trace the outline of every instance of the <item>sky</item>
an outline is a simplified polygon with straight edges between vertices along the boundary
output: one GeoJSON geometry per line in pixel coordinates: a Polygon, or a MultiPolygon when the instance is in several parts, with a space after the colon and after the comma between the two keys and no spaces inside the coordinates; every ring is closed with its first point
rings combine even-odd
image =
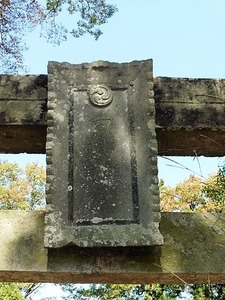
{"type": "MultiPolygon", "coordinates": [[[[25,54],[25,62],[29,68],[29,74],[47,74],[47,67],[48,61],[65,61],[76,64],[101,60],[105,60],[113,62],[129,62],[134,60],[153,59],[153,76],[201,78],[225,78],[225,0],[111,0],[107,2],[117,5],[119,11],[102,28],[103,34],[97,42],[92,36],[85,36],[78,39],[70,38],[59,46],[55,47],[47,43],[44,39],[39,37],[39,30],[33,32],[26,37],[28,49],[25,54]]],[[[183,167],[164,158],[159,158],[159,177],[164,179],[166,184],[173,185],[187,177],[189,173],[187,168],[201,174],[206,177],[217,168],[218,164],[222,163],[224,159],[201,157],[197,159],[189,158],[172,158],[185,166],[183,167]]],[[[27,161],[38,161],[41,165],[45,165],[45,156],[41,156],[11,157],[10,160],[18,160],[22,166],[27,161]]],[[[71,24],[71,19],[63,16],[61,18],[63,23],[71,24]]],[[[35,300],[42,299],[38,296],[35,300]]]]}
{"type": "MultiPolygon", "coordinates": [[[[102,27],[103,34],[97,42],[90,36],[85,36],[78,39],[70,37],[67,41],[56,47],[48,43],[44,38],[40,38],[40,29],[29,34],[26,39],[28,50],[25,54],[25,62],[29,69],[29,74],[47,74],[47,67],[48,61],[65,61],[76,64],[101,60],[105,60],[113,62],[129,62],[134,60],[153,59],[153,76],[201,78],[225,78],[225,0],[122,0],[110,0],[109,3],[116,5],[119,11],[102,27]]],[[[167,185],[174,185],[187,177],[189,173],[187,168],[206,177],[217,169],[222,160],[217,158],[206,158],[202,157],[198,159],[188,158],[172,158],[185,166],[181,168],[178,164],[174,164],[163,158],[159,158],[159,177],[164,179],[167,185]]],[[[45,156],[28,156],[24,158],[21,156],[16,158],[22,166],[26,161],[39,160],[41,165],[45,164],[45,156]]],[[[69,26],[75,21],[64,14],[60,16],[61,22],[69,26]]]]}
{"type": "MultiPolygon", "coordinates": [[[[110,3],[115,4],[119,10],[102,28],[104,33],[97,42],[92,37],[88,36],[77,39],[71,38],[66,42],[62,43],[60,47],[53,47],[43,39],[39,39],[39,35],[38,31],[29,35],[28,42],[29,49],[26,54],[26,63],[30,69],[30,73],[47,73],[47,64],[49,60],[62,61],[67,61],[73,63],[91,62],[97,60],[106,60],[114,62],[129,62],[133,60],[139,60],[152,58],[154,62],[154,76],[220,78],[224,78],[225,23],[225,0],[122,0],[111,0],[110,3]]],[[[62,18],[62,22],[66,21],[69,26],[72,20],[68,18],[62,18]]]]}

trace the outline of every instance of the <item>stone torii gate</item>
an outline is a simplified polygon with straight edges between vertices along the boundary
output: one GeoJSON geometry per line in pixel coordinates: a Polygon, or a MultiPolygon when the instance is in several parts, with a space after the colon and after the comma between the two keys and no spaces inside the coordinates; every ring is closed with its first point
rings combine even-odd
{"type": "MultiPolygon", "coordinates": [[[[164,245],[140,246],[112,247],[76,247],[72,246],[44,248],[45,215],[44,211],[27,212],[23,211],[0,211],[0,230],[1,234],[0,253],[0,281],[34,282],[119,283],[225,283],[225,239],[224,224],[225,218],[224,214],[204,213],[162,213],[162,218],[160,224],[160,231],[164,239],[164,245]]],[[[186,155],[224,156],[225,142],[223,136],[225,128],[224,107],[225,93],[225,80],[152,77],[153,83],[155,106],[156,137],[158,144],[158,155],[186,155]]],[[[5,153],[45,153],[46,138],[47,88],[49,79],[48,75],[38,75],[18,76],[0,75],[0,152],[5,153]]],[[[101,63],[96,67],[101,73],[103,68],[101,63]]],[[[82,64],[78,70],[87,68],[82,64]]],[[[85,91],[84,87],[80,87],[81,92],[85,91]]],[[[119,86],[120,91],[126,88],[119,86]]]]}

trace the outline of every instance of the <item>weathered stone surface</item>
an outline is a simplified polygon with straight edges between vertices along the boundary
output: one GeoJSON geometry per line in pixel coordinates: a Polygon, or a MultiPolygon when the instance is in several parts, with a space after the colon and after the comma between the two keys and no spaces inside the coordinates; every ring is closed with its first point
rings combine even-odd
{"type": "Polygon", "coordinates": [[[164,245],[147,247],[91,248],[67,247],[46,250],[43,246],[45,212],[0,211],[0,233],[1,237],[0,250],[0,281],[40,282],[107,283],[207,283],[225,283],[225,235],[224,224],[225,214],[195,213],[162,213],[162,219],[160,225],[160,229],[165,239],[164,245]]]}
{"type": "Polygon", "coordinates": [[[0,248],[0,269],[5,271],[10,270],[10,271],[15,270],[22,271],[31,268],[38,271],[45,270],[47,262],[47,250],[43,246],[43,231],[44,227],[43,216],[44,212],[39,212],[14,211],[1,211],[0,224],[1,239],[0,248]]]}
{"type": "Polygon", "coordinates": [[[45,153],[46,133],[46,126],[32,125],[4,125],[0,127],[0,153],[15,153],[13,154],[22,153],[45,153]]]}
{"type": "Polygon", "coordinates": [[[47,95],[46,93],[47,89],[47,85],[46,76],[44,75],[35,76],[35,75],[22,76],[18,76],[0,75],[0,125],[34,125],[38,124],[43,126],[45,122],[43,116],[46,112],[47,107],[46,105],[47,95]]]}
{"type": "Polygon", "coordinates": [[[225,130],[225,120],[224,116],[225,110],[225,80],[217,79],[197,79],[181,78],[157,77],[154,80],[154,95],[156,106],[156,118],[157,126],[165,129],[168,131],[172,130],[185,129],[189,131],[197,129],[225,130]]]}
{"type": "Polygon", "coordinates": [[[19,153],[23,152],[34,153],[43,153],[45,148],[46,134],[46,123],[45,116],[47,108],[47,75],[41,75],[15,76],[5,75],[0,75],[0,153],[19,153]]]}
{"type": "Polygon", "coordinates": [[[131,246],[158,245],[162,244],[163,239],[158,229],[160,217],[159,208],[159,193],[157,183],[157,145],[155,133],[155,108],[153,96],[152,60],[122,64],[118,64],[100,61],[89,64],[75,65],[64,63],[49,63],[48,129],[47,134],[47,179],[48,189],[47,193],[48,213],[46,217],[46,226],[45,245],[49,247],[60,247],[72,243],[81,247],[104,246],[131,246]]]}
{"type": "MultiPolygon", "coordinates": [[[[103,248],[89,248],[67,247],[46,250],[43,246],[44,228],[44,212],[29,212],[0,211],[0,220],[1,239],[0,248],[0,281],[52,282],[81,282],[154,283],[180,283],[184,281],[192,283],[225,283],[224,249],[225,245],[224,225],[225,215],[201,214],[182,214],[178,213],[162,214],[160,229],[165,239],[165,243],[162,247],[103,248]]],[[[157,138],[159,145],[159,154],[170,155],[192,155],[194,149],[200,155],[224,155],[225,142],[223,137],[224,133],[224,92],[225,80],[170,78],[154,78],[155,98],[158,104],[156,106],[157,138]],[[201,94],[195,89],[200,88],[201,94]],[[199,108],[199,98],[201,103],[199,108]]],[[[0,151],[17,153],[26,151],[32,153],[45,153],[46,123],[45,119],[47,91],[47,75],[42,75],[43,83],[37,86],[42,92],[32,92],[36,87],[36,76],[26,76],[26,81],[29,89],[23,88],[17,81],[24,80],[23,76],[12,76],[2,75],[0,81],[0,92],[2,120],[0,131],[0,151]],[[31,98],[39,103],[34,107],[29,105],[31,98]],[[2,91],[9,87],[10,92],[2,91]]]]}
{"type": "Polygon", "coordinates": [[[41,100],[43,101],[47,99],[47,75],[27,75],[23,76],[19,75],[0,75],[0,97],[1,101],[6,100],[23,100],[32,101],[41,100]]]}
{"type": "Polygon", "coordinates": [[[225,129],[225,121],[224,117],[225,107],[225,83],[224,79],[198,79],[180,78],[156,77],[154,80],[154,89],[156,108],[157,138],[159,150],[159,154],[164,155],[180,155],[184,156],[188,155],[223,156],[224,152],[225,143],[223,138],[225,129]]]}
{"type": "MultiPolygon", "coordinates": [[[[158,155],[195,155],[195,151],[198,155],[213,156],[224,156],[225,141],[223,137],[224,135],[224,98],[225,80],[209,79],[199,79],[156,77],[154,80],[154,88],[156,107],[156,135],[158,143],[158,155]]],[[[46,122],[45,118],[47,103],[47,75],[16,76],[0,75],[0,151],[3,153],[7,152],[14,153],[26,152],[29,153],[45,153],[46,131],[46,122]]]]}

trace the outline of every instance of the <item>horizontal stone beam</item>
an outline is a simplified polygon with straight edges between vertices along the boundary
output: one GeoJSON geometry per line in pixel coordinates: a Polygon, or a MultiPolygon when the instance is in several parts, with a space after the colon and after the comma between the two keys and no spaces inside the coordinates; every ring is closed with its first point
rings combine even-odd
{"type": "Polygon", "coordinates": [[[104,248],[76,248],[68,247],[48,250],[43,247],[44,225],[44,212],[40,211],[31,212],[17,211],[0,211],[0,233],[1,237],[0,250],[0,281],[45,282],[102,283],[215,283],[225,283],[225,231],[224,227],[225,215],[205,213],[198,214],[184,213],[163,213],[160,228],[166,242],[162,247],[104,248]]]}
{"type": "Polygon", "coordinates": [[[45,153],[46,127],[46,122],[45,117],[47,109],[47,75],[30,75],[24,76],[4,75],[0,75],[0,153],[19,153],[23,152],[32,153],[45,153]]]}
{"type": "MultiPolygon", "coordinates": [[[[154,80],[154,88],[156,108],[156,115],[158,150],[159,155],[191,155],[224,156],[225,142],[223,135],[225,128],[225,120],[224,116],[225,106],[225,80],[207,79],[171,78],[167,77],[156,77],[154,80]]],[[[0,152],[5,153],[18,153],[22,152],[35,153],[45,153],[46,129],[46,122],[45,118],[47,107],[47,75],[34,75],[22,76],[0,75],[0,152]]]]}
{"type": "Polygon", "coordinates": [[[156,109],[157,139],[158,143],[159,155],[187,155],[224,156],[225,142],[223,137],[225,128],[225,120],[224,116],[225,108],[225,80],[209,79],[196,79],[180,78],[156,77],[154,80],[154,94],[156,109]]]}

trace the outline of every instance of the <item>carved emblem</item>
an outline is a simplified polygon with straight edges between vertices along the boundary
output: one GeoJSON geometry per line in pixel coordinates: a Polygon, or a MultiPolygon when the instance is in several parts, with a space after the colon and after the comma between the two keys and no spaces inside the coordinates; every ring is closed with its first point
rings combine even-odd
{"type": "Polygon", "coordinates": [[[97,106],[105,106],[111,103],[113,99],[112,90],[105,85],[96,85],[91,87],[88,90],[89,98],[91,102],[92,103],[97,106]]]}

